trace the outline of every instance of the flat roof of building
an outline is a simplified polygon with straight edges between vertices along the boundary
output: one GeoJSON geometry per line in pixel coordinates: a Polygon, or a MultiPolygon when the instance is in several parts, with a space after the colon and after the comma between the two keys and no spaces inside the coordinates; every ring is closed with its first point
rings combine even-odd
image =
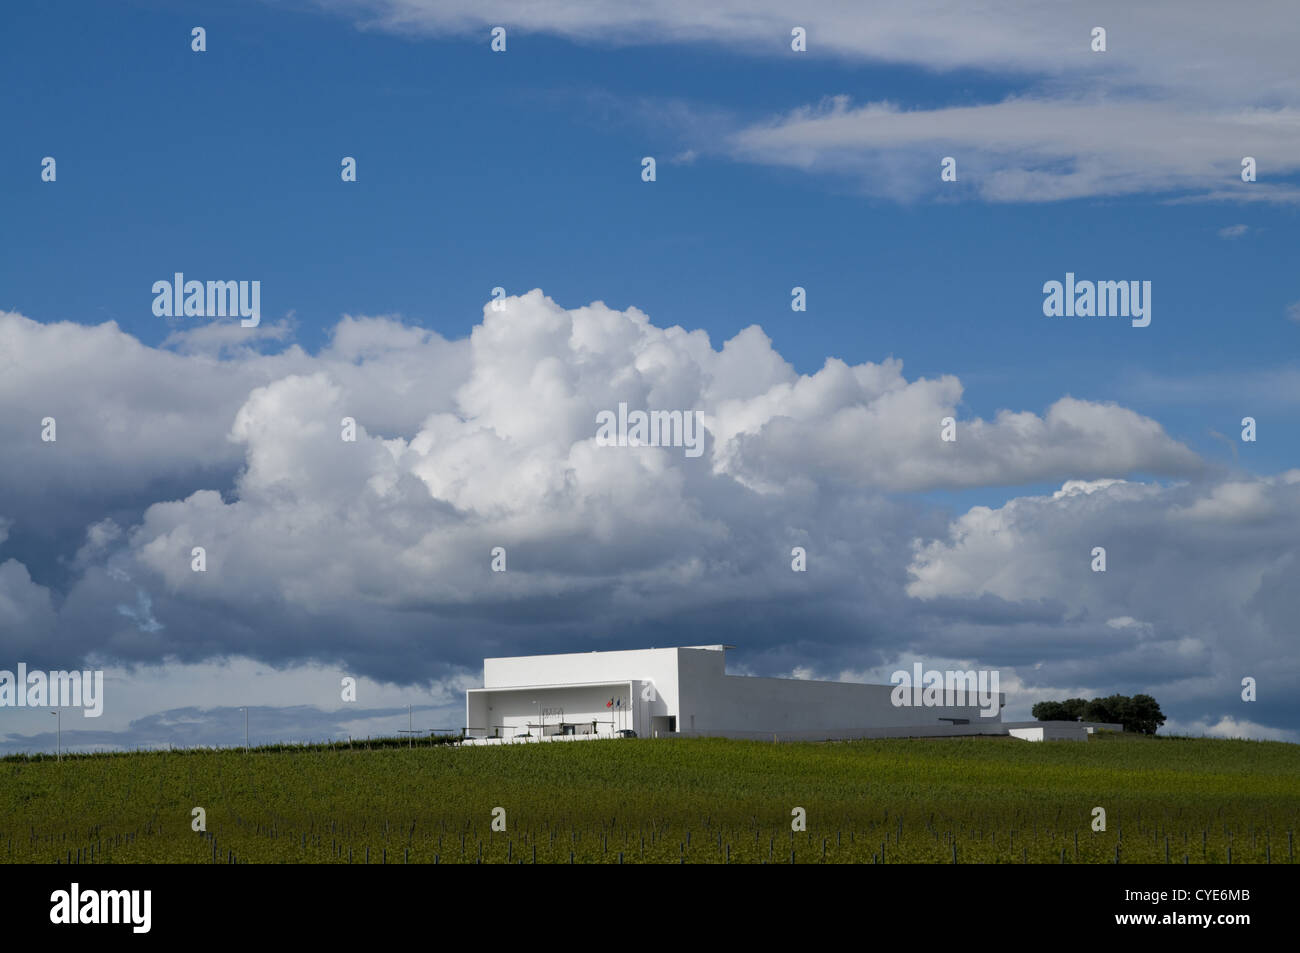
{"type": "Polygon", "coordinates": [[[737,648],[735,645],[723,644],[713,644],[711,645],[653,646],[648,648],[630,649],[616,649],[542,653],[535,655],[486,657],[484,661],[493,660],[519,658],[538,658],[568,655],[605,654],[616,654],[651,651],[661,651],[679,649],[711,650],[720,651],[737,648]]]}
{"type": "Polygon", "coordinates": [[[512,685],[496,687],[487,687],[466,689],[466,693],[498,693],[518,691],[539,691],[587,687],[616,687],[629,686],[634,679],[617,679],[604,681],[582,682],[540,683],[525,685],[512,685]]]}

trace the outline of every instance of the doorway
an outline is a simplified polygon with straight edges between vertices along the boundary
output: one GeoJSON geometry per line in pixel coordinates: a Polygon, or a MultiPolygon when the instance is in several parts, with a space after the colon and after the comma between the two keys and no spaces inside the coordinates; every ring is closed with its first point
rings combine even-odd
{"type": "Polygon", "coordinates": [[[652,736],[661,737],[676,732],[676,717],[669,715],[655,715],[651,717],[651,732],[652,736]]]}

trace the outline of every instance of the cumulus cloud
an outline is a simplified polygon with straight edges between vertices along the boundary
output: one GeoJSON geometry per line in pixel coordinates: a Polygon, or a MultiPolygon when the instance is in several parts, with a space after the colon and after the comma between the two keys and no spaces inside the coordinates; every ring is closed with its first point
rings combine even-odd
{"type": "Polygon", "coordinates": [[[960,658],[1003,668],[1005,685],[1093,685],[1106,694],[1132,679],[1192,702],[1223,690],[1216,665],[1283,660],[1284,621],[1298,610],[1285,575],[1291,570],[1298,478],[1217,477],[1155,422],[1120,406],[1062,397],[1042,412],[1004,410],[989,420],[961,417],[962,382],[953,377],[908,380],[898,360],[850,365],[833,358],[814,374],[798,375],[756,325],[715,347],[705,332],[659,326],[636,308],[562,307],[536,290],[487,309],[467,341],[448,341],[390,318],[345,318],[316,355],[282,339],[280,348],[145,347],[113,326],[46,325],[0,314],[0,334],[25,356],[20,374],[40,393],[8,392],[19,412],[2,419],[17,452],[0,460],[0,484],[30,493],[34,504],[6,514],[1,543],[17,557],[0,564],[0,645],[31,663],[64,669],[81,658],[190,671],[212,659],[242,657],[289,670],[316,665],[346,667],[384,682],[441,682],[473,672],[483,656],[567,649],[729,641],[744,645],[744,664],[759,672],[868,671],[910,658],[960,658]],[[694,459],[678,447],[598,446],[596,414],[619,407],[702,412],[706,452],[694,459]],[[1043,481],[1062,486],[1049,497],[1017,497],[998,510],[979,507],[955,518],[906,494],[909,490],[1006,487],[1043,481]],[[71,485],[82,520],[41,574],[14,540],[32,540],[71,485]],[[63,398],[58,443],[39,445],[41,404],[63,398]],[[1103,577],[1087,570],[1091,546],[1107,545],[1111,567],[1103,577]],[[791,547],[808,549],[808,573],[790,572],[791,547]],[[940,419],[957,417],[958,440],[940,440],[940,419]],[[508,572],[491,572],[491,550],[505,547],[508,572]],[[116,376],[97,366],[105,351],[128,370],[116,376]],[[1186,481],[1170,486],[1134,482],[1141,473],[1186,481]],[[193,572],[193,548],[202,546],[207,571],[193,572]],[[211,465],[187,470],[186,447],[211,465]],[[356,441],[342,440],[345,417],[356,420],[356,441]],[[49,375],[67,388],[40,390],[49,375]]]}
{"type": "Polygon", "coordinates": [[[1224,715],[1216,721],[1207,718],[1186,722],[1172,722],[1167,725],[1164,733],[1174,733],[1192,736],[1202,736],[1235,739],[1273,740],[1293,743],[1300,742],[1300,732],[1258,724],[1247,719],[1224,715]]]}
{"type": "MultiPolygon", "coordinates": [[[[952,522],[945,538],[916,543],[908,592],[919,599],[990,594],[1005,600],[1052,599],[1075,608],[1114,605],[1113,618],[1135,615],[1124,607],[1141,605],[1152,569],[1160,571],[1159,583],[1172,587],[1196,575],[1209,550],[1230,552],[1236,564],[1233,581],[1243,599],[1256,590],[1266,570],[1295,553],[1286,526],[1300,524],[1300,470],[1277,476],[1203,484],[1170,486],[1114,481],[1079,486],[1045,497],[1018,497],[999,508],[975,507],[952,522]],[[1107,548],[1107,571],[1092,571],[1092,548],[1107,548]]],[[[1186,593],[1189,609],[1197,603],[1198,594],[1186,593]]]]}
{"type": "MultiPolygon", "coordinates": [[[[327,369],[351,415],[365,418],[374,432],[410,431],[430,412],[451,407],[466,344],[384,318],[342,318],[327,348],[312,356],[293,344],[270,354],[246,344],[232,349],[231,325],[218,324],[172,334],[163,348],[149,348],[110,322],[93,327],[69,322],[40,323],[18,314],[0,311],[0,354],[7,358],[0,380],[0,442],[7,448],[0,470],[0,500],[7,512],[41,510],[40,532],[65,543],[67,533],[80,538],[89,523],[103,518],[114,507],[130,507],[196,485],[226,484],[245,460],[240,446],[226,439],[234,416],[255,388],[295,374],[327,369]],[[55,418],[57,440],[41,441],[42,419],[55,418]]],[[[255,341],[284,340],[280,331],[269,327],[255,341]]]]}
{"type": "Polygon", "coordinates": [[[569,311],[534,291],[485,316],[470,338],[467,370],[451,411],[430,413],[413,434],[386,438],[371,433],[362,414],[356,442],[341,441],[338,423],[351,405],[330,371],[291,375],[253,390],[235,414],[228,438],[243,450],[244,465],[230,500],[210,489],[149,507],[120,558],[153,571],[171,592],[241,602],[250,597],[286,601],[304,609],[371,601],[396,609],[568,596],[622,574],[622,598],[645,602],[705,575],[701,555],[724,560],[737,517],[714,517],[725,495],[757,516],[763,495],[801,495],[813,484],[846,484],[842,491],[1007,485],[1077,473],[1196,472],[1200,461],[1153,422],[1122,408],[1063,399],[1044,415],[1005,412],[995,421],[970,420],[956,447],[939,439],[939,420],[955,411],[962,389],[956,379],[908,382],[898,361],[850,367],[836,360],[811,377],[796,374],[754,326],[714,350],[703,333],[656,327],[639,311],[616,312],[599,303],[569,311]],[[703,412],[710,451],[698,461],[676,448],[608,448],[595,443],[596,415],[619,406],[703,412]],[[485,572],[485,555],[494,544],[507,547],[516,570],[500,578],[485,572]],[[189,552],[206,543],[208,576],[191,572],[189,552]],[[601,556],[555,554],[555,539],[601,556]],[[862,447],[889,447],[889,453],[862,454],[862,447]]]}
{"type": "Polygon", "coordinates": [[[1030,412],[1000,411],[994,420],[961,421],[955,441],[939,441],[940,421],[956,414],[963,388],[954,377],[905,383],[898,363],[854,368],[830,361],[819,374],[724,408],[743,430],[719,425],[723,466],[740,475],[752,472],[765,487],[777,476],[786,483],[802,478],[808,469],[855,483],[903,490],[1009,485],[1058,479],[1067,474],[1089,477],[1140,470],[1169,474],[1194,474],[1201,462],[1189,449],[1170,438],[1156,422],[1116,405],[1061,398],[1041,417],[1030,412]],[[864,453],[864,448],[890,447],[889,453],[864,453]]]}
{"type": "MultiPolygon", "coordinates": [[[[33,582],[28,568],[16,559],[10,558],[0,561],[0,643],[18,649],[37,643],[53,630],[55,616],[52,595],[48,589],[33,582]]],[[[0,514],[0,551],[5,546],[13,521],[0,514]]]]}
{"type": "Polygon", "coordinates": [[[52,595],[49,589],[34,582],[26,566],[14,558],[0,562],[0,638],[6,648],[15,651],[22,651],[42,644],[54,629],[56,619],[52,595]]]}
{"type": "MultiPolygon", "coordinates": [[[[950,612],[980,600],[1047,609],[1056,619],[1054,650],[1075,656],[1048,667],[1029,681],[1052,678],[1072,684],[1114,685],[1117,670],[1130,685],[1160,686],[1156,696],[1166,702],[1210,698],[1219,706],[1239,700],[1242,677],[1266,674],[1273,689],[1260,708],[1275,714],[1291,705],[1287,697],[1300,683],[1300,668],[1293,650],[1293,617],[1300,604],[1287,580],[1297,569],[1296,537],[1300,530],[1300,470],[1274,476],[1166,486],[1120,481],[1042,497],[1020,497],[998,508],[976,507],[954,520],[943,536],[915,542],[907,593],[950,612]],[[1106,571],[1093,571],[1095,547],[1105,548],[1106,571]]],[[[1034,627],[1019,626],[1002,634],[1009,643],[1034,627]]]]}

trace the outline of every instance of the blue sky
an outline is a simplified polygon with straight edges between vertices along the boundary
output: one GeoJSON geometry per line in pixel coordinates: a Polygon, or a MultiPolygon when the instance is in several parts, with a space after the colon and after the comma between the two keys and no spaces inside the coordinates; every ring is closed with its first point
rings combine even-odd
{"type": "MultiPolygon", "coordinates": [[[[1076,397],[1124,399],[1141,412],[1172,412],[1166,424],[1203,448],[1206,428],[1230,429],[1238,407],[1178,406],[1123,390],[1134,373],[1180,378],[1233,369],[1242,374],[1294,365],[1297,329],[1285,307],[1300,295],[1293,282],[1295,206],[1165,205],[1162,196],[991,207],[981,202],[893,202],[861,196],[854,181],[709,159],[664,168],[656,184],[639,181],[641,156],[669,157],[699,144],[655,113],[674,101],[761,118],[839,92],[887,98],[910,108],[1001,98],[1016,85],[967,71],[938,77],[916,68],[857,67],[812,56],[760,56],[694,46],[605,48],[534,35],[516,37],[502,56],[465,37],[407,39],[357,30],[347,21],[254,2],[187,11],[147,3],[114,8],[56,3],[17,13],[5,80],[28,94],[10,101],[9,206],[29,235],[6,255],[10,308],[51,319],[116,322],[148,344],[166,336],[139,287],[173,271],[261,275],[267,314],[295,314],[304,345],[316,345],[342,312],[395,314],[451,337],[467,334],[492,287],[541,288],[564,304],[634,305],[662,322],[707,330],[716,342],[757,321],[799,371],[814,372],[828,354],[853,362],[898,354],[913,375],[957,374],[982,385],[967,397],[972,413],[1047,405],[1065,380],[1076,397]],[[1142,335],[1122,326],[1040,321],[1041,284],[1070,270],[1083,277],[1144,277],[1155,282],[1157,318],[1142,335]],[[37,150],[61,163],[57,192],[29,173],[37,150]],[[209,52],[195,55],[183,41],[198,16],[210,32],[209,52]],[[359,159],[359,182],[345,189],[337,172],[343,154],[359,159]],[[809,288],[810,312],[790,313],[789,288],[809,288]],[[1217,232],[1236,223],[1251,226],[1245,237],[1227,242],[1217,232]]],[[[1256,452],[1271,470],[1288,465],[1300,435],[1293,415],[1275,413],[1256,452]]],[[[936,162],[932,198],[943,198],[936,162]]]]}
{"type": "MultiPolygon", "coordinates": [[[[907,381],[955,375],[964,386],[956,417],[991,421],[1003,409],[1043,416],[1062,397],[1128,408],[1200,459],[1204,492],[1214,499],[1214,481],[1278,479],[1296,465],[1300,428],[1296,260],[1297,170],[1300,126],[1284,104],[1289,68],[1262,38],[1225,39],[1222,55],[1259,71],[1236,85],[1199,86],[1196,47],[1132,49],[1148,25],[1104,4],[1113,50],[1087,51],[1089,20],[1024,21],[1062,44],[1034,54],[962,42],[891,7],[878,33],[941,32],[884,56],[817,4],[794,16],[760,3],[750,21],[704,27],[670,0],[649,5],[643,23],[622,23],[616,11],[607,30],[547,18],[504,2],[456,18],[435,3],[241,3],[53,3],[5,9],[0,81],[15,94],[0,109],[0,205],[6,225],[0,268],[0,308],[44,325],[110,323],[151,351],[184,351],[173,335],[195,322],[154,317],[150,285],[181,270],[191,279],[260,279],[264,328],[291,319],[284,338],[254,341],[251,353],[274,354],[291,342],[319,355],[343,316],[382,316],[459,341],[479,327],[493,286],[518,296],[538,287],[561,308],[639,309],[654,326],[705,330],[714,349],[755,323],[797,375],[815,375],[829,357],[854,365],[899,358],[907,381]],[[1069,110],[1080,102],[1152,116],[1152,141],[1122,115],[1096,129],[1097,155],[1061,153],[998,132],[935,144],[858,115],[868,147],[816,144],[835,96],[924,116],[1033,100],[1069,110]],[[1151,280],[1154,319],[1142,330],[1121,319],[1044,318],[1042,285],[1070,271],[1081,278],[1151,280]],[[1168,128],[1192,130],[1201,110],[1226,123],[1253,109],[1271,116],[1274,139],[1189,141],[1186,157],[1143,158],[1168,128]],[[1084,194],[988,191],[1008,158],[1084,194]],[[809,53],[791,53],[785,23],[809,20],[809,53]],[[1243,187],[1235,171],[1243,154],[1259,154],[1261,183],[1243,187]],[[509,28],[507,53],[487,48],[494,14],[509,28]],[[939,182],[939,158],[957,156],[959,182],[939,182]],[[358,182],[340,182],[341,157],[357,157],[358,182]],[[641,182],[640,158],[657,157],[658,181],[641,182]],[[808,312],[789,310],[793,285],[807,288],[808,312]],[[1258,419],[1258,442],[1238,440],[1245,415],[1258,419]],[[57,183],[40,181],[39,161],[57,158],[57,183]],[[206,27],[208,51],[191,52],[189,32],[206,27]],[[803,140],[794,116],[812,117],[813,138],[803,140]]],[[[8,544],[0,553],[25,565],[61,614],[75,604],[86,525],[112,516],[125,538],[146,523],[146,507],[212,488],[233,500],[241,462],[224,461],[183,477],[180,463],[142,474],[56,532],[23,511],[39,480],[28,471],[9,477],[8,544]]],[[[1066,464],[980,480],[884,481],[871,489],[933,521],[1054,492],[1075,475],[1066,464]]],[[[1191,473],[1137,456],[1106,475],[1168,488],[1191,473]]],[[[770,633],[753,669],[771,675],[799,653],[770,633]]],[[[823,678],[872,666],[839,648],[811,661],[823,678]]],[[[484,653],[461,643],[448,657],[447,679],[484,653]]],[[[1181,715],[1188,726],[1223,714],[1201,698],[1181,715]]],[[[1197,13],[1183,23],[1192,39],[1220,34],[1197,13]]],[[[373,433],[411,438],[418,427],[371,422],[373,433]]],[[[242,643],[216,639],[212,657],[243,657],[242,643]]],[[[1273,711],[1270,731],[1295,729],[1292,708],[1273,711]]],[[[305,665],[310,649],[260,659],[305,665]]],[[[557,614],[578,613],[581,599],[566,591],[557,614]]],[[[130,658],[171,657],[166,643],[130,658]]],[[[861,455],[889,455],[891,447],[862,443],[861,455]]],[[[416,423],[434,408],[407,408],[416,423]]],[[[1259,9],[1261,34],[1274,6],[1259,9]]]]}

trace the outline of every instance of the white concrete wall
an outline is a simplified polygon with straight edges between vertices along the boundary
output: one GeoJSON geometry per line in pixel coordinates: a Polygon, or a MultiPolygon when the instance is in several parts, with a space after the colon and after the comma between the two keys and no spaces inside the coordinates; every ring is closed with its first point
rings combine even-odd
{"type": "Polygon", "coordinates": [[[706,731],[719,730],[777,732],[800,732],[824,730],[840,733],[866,728],[935,726],[951,724],[940,719],[968,719],[971,729],[1000,723],[1000,710],[985,718],[975,706],[895,706],[892,702],[893,686],[885,686],[784,679],[729,676],[704,686],[701,696],[684,695],[683,710],[695,715],[693,723],[688,716],[681,720],[684,730],[706,731]]]}
{"type": "Polygon", "coordinates": [[[596,734],[609,736],[622,727],[632,727],[634,716],[631,709],[606,707],[612,697],[628,706],[633,694],[629,682],[612,684],[574,685],[551,687],[477,690],[469,692],[467,709],[471,736],[482,736],[497,733],[504,737],[531,732],[535,735],[544,730],[548,734],[557,732],[561,723],[576,725],[578,731],[594,729],[596,734]],[[562,717],[554,713],[555,708],[564,710],[562,717]]]}
{"type": "Polygon", "coordinates": [[[968,718],[972,729],[1000,724],[1000,707],[991,717],[982,717],[979,708],[972,705],[935,707],[895,706],[891,701],[894,686],[724,675],[722,653],[681,648],[679,731],[700,733],[743,733],[752,735],[826,733],[826,737],[852,737],[867,729],[946,725],[940,718],[968,718]]]}
{"type": "Polygon", "coordinates": [[[1030,741],[1088,741],[1089,730],[1082,725],[1062,726],[1043,725],[1035,727],[1009,728],[1008,733],[1014,737],[1030,741]]]}
{"type": "Polygon", "coordinates": [[[1040,741],[1044,740],[1044,729],[1040,726],[1035,727],[1013,728],[1007,728],[1009,734],[1013,737],[1028,741],[1040,741]]]}
{"type": "MultiPolygon", "coordinates": [[[[492,691],[471,692],[467,707],[468,723],[474,727],[506,725],[510,734],[525,731],[539,708],[564,707],[566,722],[610,720],[610,711],[604,708],[614,681],[631,688],[618,691],[630,704],[631,716],[619,724],[650,737],[652,715],[675,715],[679,733],[700,735],[715,734],[737,737],[842,738],[881,736],[882,731],[937,728],[949,725],[942,718],[970,719],[965,733],[983,732],[1001,723],[1000,710],[985,718],[977,706],[895,706],[892,702],[893,686],[725,675],[725,652],[701,647],[640,650],[489,659],[484,660],[484,686],[492,691]]],[[[601,734],[613,729],[601,726],[601,734]]]]}
{"type": "Polygon", "coordinates": [[[471,691],[466,693],[466,736],[479,737],[492,734],[487,714],[488,705],[486,695],[480,692],[471,691]]]}
{"type": "MultiPolygon", "coordinates": [[[[628,725],[643,735],[649,734],[651,715],[677,715],[679,697],[678,674],[678,648],[670,648],[587,653],[571,653],[543,656],[484,659],[484,688],[496,688],[602,682],[634,682],[631,703],[633,725],[628,725]]],[[[721,658],[721,651],[711,653],[721,658]]]]}
{"type": "Polygon", "coordinates": [[[1006,723],[1007,731],[1011,736],[1031,741],[1058,740],[1087,741],[1089,735],[1098,730],[1110,730],[1122,732],[1122,725],[1060,721],[1054,721],[1006,723]]]}

